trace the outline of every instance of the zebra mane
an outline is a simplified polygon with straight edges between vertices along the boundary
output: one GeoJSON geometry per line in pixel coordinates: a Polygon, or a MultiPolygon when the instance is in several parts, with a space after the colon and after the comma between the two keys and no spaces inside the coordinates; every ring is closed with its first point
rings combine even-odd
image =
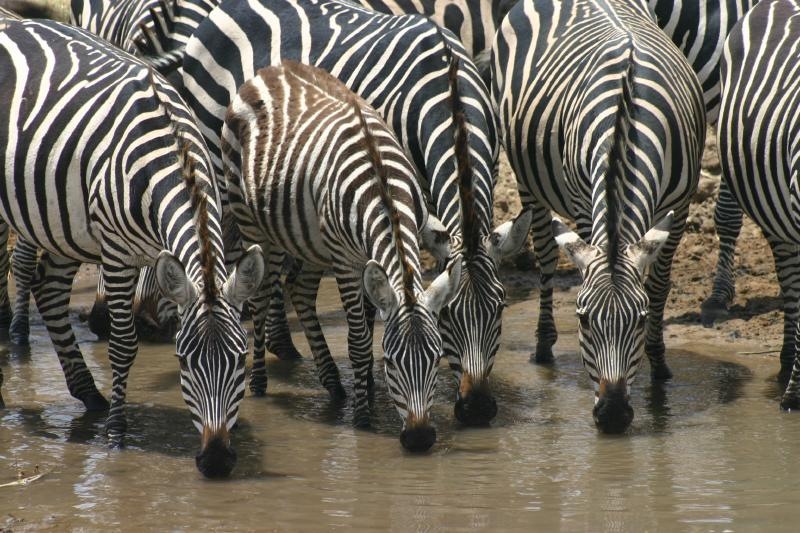
{"type": "Polygon", "coordinates": [[[470,166],[469,135],[463,104],[460,97],[458,82],[458,75],[460,64],[459,58],[454,58],[451,47],[441,30],[437,25],[437,31],[445,48],[447,61],[449,65],[448,78],[450,89],[450,101],[454,125],[454,149],[456,161],[457,180],[462,213],[462,240],[465,257],[469,258],[474,256],[480,244],[479,233],[480,229],[475,208],[474,191],[470,166]]]}
{"type": "Polygon", "coordinates": [[[624,206],[624,200],[619,181],[622,177],[626,156],[627,120],[632,112],[633,90],[631,83],[634,73],[634,64],[631,49],[629,52],[627,68],[621,79],[621,89],[618,101],[614,130],[608,155],[608,165],[605,180],[605,201],[606,205],[605,224],[607,235],[607,252],[608,262],[611,267],[611,273],[613,278],[621,247],[621,238],[619,225],[621,214],[621,210],[624,206]]]}
{"type": "Polygon", "coordinates": [[[383,204],[388,211],[393,237],[395,242],[396,250],[402,270],[402,282],[406,306],[411,307],[416,303],[416,296],[414,290],[414,273],[410,263],[407,258],[403,243],[399,212],[393,200],[389,187],[388,173],[382,162],[375,138],[370,131],[358,99],[355,95],[351,95],[351,104],[358,118],[364,136],[366,149],[377,179],[380,196],[383,204]]]}
{"type": "Polygon", "coordinates": [[[183,180],[189,192],[192,211],[194,213],[198,239],[200,246],[200,257],[205,299],[208,304],[215,302],[219,296],[214,273],[216,258],[208,226],[208,200],[202,186],[196,178],[195,163],[191,155],[191,142],[185,138],[182,129],[174,118],[175,114],[170,102],[160,98],[155,80],[155,74],[152,67],[148,67],[149,81],[157,101],[169,119],[178,148],[177,154],[183,180]]]}

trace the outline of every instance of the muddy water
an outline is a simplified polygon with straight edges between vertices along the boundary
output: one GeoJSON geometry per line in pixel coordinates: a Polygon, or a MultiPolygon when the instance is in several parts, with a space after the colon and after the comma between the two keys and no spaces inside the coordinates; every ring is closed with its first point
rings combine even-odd
{"type": "MultiPolygon", "coordinates": [[[[800,513],[800,415],[781,414],[777,408],[778,389],[772,382],[777,363],[774,358],[718,353],[715,347],[692,345],[689,339],[671,338],[668,357],[676,379],[665,387],[651,387],[646,379],[638,382],[633,392],[636,417],[629,433],[621,437],[599,436],[591,421],[592,393],[576,352],[573,318],[567,309],[559,317],[561,331],[555,368],[538,367],[528,363],[536,298],[521,291],[504,316],[503,343],[493,375],[500,415],[490,428],[463,429],[452,418],[453,383],[443,364],[435,411],[439,439],[431,453],[416,457],[403,451],[397,438],[400,422],[378,377],[373,431],[351,429],[352,410],[332,405],[317,382],[312,359],[290,365],[271,359],[269,393],[266,398],[245,397],[234,441],[240,459],[230,481],[206,482],[193,466],[198,439],[179,393],[177,367],[169,345],[143,345],[131,376],[128,448],[120,452],[106,449],[101,418],[84,414],[81,405],[69,397],[44,327],[34,323],[32,347],[24,351],[0,347],[7,410],[0,411],[0,484],[14,479],[18,468],[30,473],[36,464],[47,475],[29,485],[0,488],[0,526],[18,530],[46,528],[93,530],[101,528],[203,530],[311,530],[387,528],[398,531],[470,530],[607,531],[682,530],[694,531],[797,530],[800,513]]],[[[325,279],[320,307],[325,332],[347,378],[344,321],[332,283],[325,279]]],[[[110,378],[105,343],[97,343],[82,325],[77,326],[79,341],[101,389],[108,392],[110,378]]],[[[91,291],[75,295],[73,304],[85,304],[91,291]]],[[[309,352],[295,322],[297,345],[309,352]]]]}

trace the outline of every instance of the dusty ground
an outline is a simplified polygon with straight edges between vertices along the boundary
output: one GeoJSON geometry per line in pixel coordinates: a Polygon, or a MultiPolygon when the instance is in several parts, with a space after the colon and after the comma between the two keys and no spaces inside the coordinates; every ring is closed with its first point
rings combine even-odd
{"type": "MultiPolygon", "coordinates": [[[[718,244],[715,232],[713,216],[719,182],[719,166],[712,136],[707,143],[700,186],[691,207],[687,231],[678,249],[673,266],[673,287],[666,310],[667,324],[667,344],[670,338],[691,339],[700,342],[725,343],[735,350],[737,345],[760,346],[764,350],[779,351],[782,340],[783,316],[771,253],[767,243],[757,226],[746,218],[738,243],[735,262],[737,281],[737,293],[728,319],[710,329],[702,327],[699,318],[700,305],[710,293],[717,260],[718,244]]],[[[501,168],[500,177],[495,193],[495,219],[499,223],[519,213],[520,205],[512,170],[504,159],[501,168]]],[[[562,255],[559,265],[557,286],[565,289],[555,292],[556,305],[574,305],[578,277],[572,264],[562,255]]],[[[509,284],[519,277],[519,268],[531,268],[532,254],[527,250],[504,268],[509,284]]]]}

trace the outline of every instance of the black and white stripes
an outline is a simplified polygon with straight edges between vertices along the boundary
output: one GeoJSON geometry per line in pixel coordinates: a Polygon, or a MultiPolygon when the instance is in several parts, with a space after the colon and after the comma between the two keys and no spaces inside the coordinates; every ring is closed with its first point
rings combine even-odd
{"type": "Polygon", "coordinates": [[[537,1],[525,0],[512,9],[498,32],[493,54],[492,95],[500,114],[503,139],[517,177],[523,204],[534,206],[533,227],[536,251],[543,272],[536,361],[551,362],[556,333],[552,313],[552,280],[560,244],[585,276],[578,298],[581,350],[585,365],[597,388],[595,419],[601,430],[623,431],[633,418],[626,392],[641,359],[642,345],[650,358],[653,377],[663,379],[672,376],[664,360],[662,317],[669,289],[672,256],[682,234],[691,192],[697,183],[705,126],[702,95],[697,79],[682,55],[657,27],[643,2],[604,0],[537,1]],[[557,221],[551,224],[550,209],[577,221],[577,235],[557,221]]]}
{"type": "Polygon", "coordinates": [[[72,280],[81,262],[101,263],[111,320],[109,352],[113,375],[112,394],[107,430],[111,443],[120,444],[126,431],[125,403],[127,378],[136,354],[137,339],[131,311],[138,267],[155,264],[159,286],[181,309],[181,325],[176,344],[185,399],[203,439],[198,465],[206,475],[226,475],[234,465],[228,436],[241,398],[247,337],[239,322],[239,306],[260,282],[264,264],[259,249],[249,251],[237,272],[226,281],[220,227],[219,196],[208,155],[191,114],[173,88],[152,70],[128,54],[79,29],[49,21],[2,21],[5,30],[0,33],[0,90],[8,96],[8,105],[0,111],[0,177],[0,218],[26,240],[44,249],[33,283],[33,293],[64,370],[70,392],[91,410],[109,407],[97,389],[79,351],[66,313],[72,280]]]}

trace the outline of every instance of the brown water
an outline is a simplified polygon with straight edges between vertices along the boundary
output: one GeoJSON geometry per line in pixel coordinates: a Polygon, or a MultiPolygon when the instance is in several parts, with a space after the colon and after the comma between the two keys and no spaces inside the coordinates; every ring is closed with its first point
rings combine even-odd
{"type": "MultiPolygon", "coordinates": [[[[452,419],[453,382],[443,364],[434,415],[440,437],[430,454],[406,454],[397,439],[401,421],[385,395],[382,374],[378,373],[373,431],[353,430],[351,409],[334,407],[317,381],[311,357],[291,365],[271,359],[269,392],[266,398],[245,397],[234,442],[240,458],[231,480],[220,482],[205,481],[193,464],[199,439],[179,393],[177,365],[169,346],[143,345],[131,376],[128,449],[108,450],[102,432],[103,418],[84,414],[82,406],[68,395],[61,372],[42,324],[33,324],[31,349],[23,352],[0,346],[0,362],[7,377],[3,391],[8,408],[0,413],[0,484],[14,480],[18,467],[30,473],[36,463],[45,476],[29,485],[0,488],[0,529],[71,529],[274,530],[387,529],[398,531],[480,530],[595,531],[797,531],[800,514],[800,415],[779,413],[777,402],[780,392],[772,380],[778,366],[775,358],[718,353],[713,346],[692,346],[687,339],[669,339],[668,358],[676,378],[665,387],[651,387],[647,379],[639,380],[632,393],[636,415],[632,429],[622,437],[599,436],[591,420],[593,394],[576,352],[572,312],[562,309],[556,367],[539,367],[528,363],[537,298],[520,293],[504,316],[503,340],[493,376],[500,414],[490,428],[463,429],[452,419]]],[[[324,280],[320,309],[327,337],[346,377],[350,375],[346,360],[344,320],[331,280],[324,280]]],[[[110,378],[105,343],[92,342],[93,335],[79,324],[76,333],[101,390],[108,391],[110,378]]],[[[297,346],[309,353],[301,332],[295,327],[297,346]]],[[[82,292],[72,302],[86,303],[90,292],[82,292]]]]}

